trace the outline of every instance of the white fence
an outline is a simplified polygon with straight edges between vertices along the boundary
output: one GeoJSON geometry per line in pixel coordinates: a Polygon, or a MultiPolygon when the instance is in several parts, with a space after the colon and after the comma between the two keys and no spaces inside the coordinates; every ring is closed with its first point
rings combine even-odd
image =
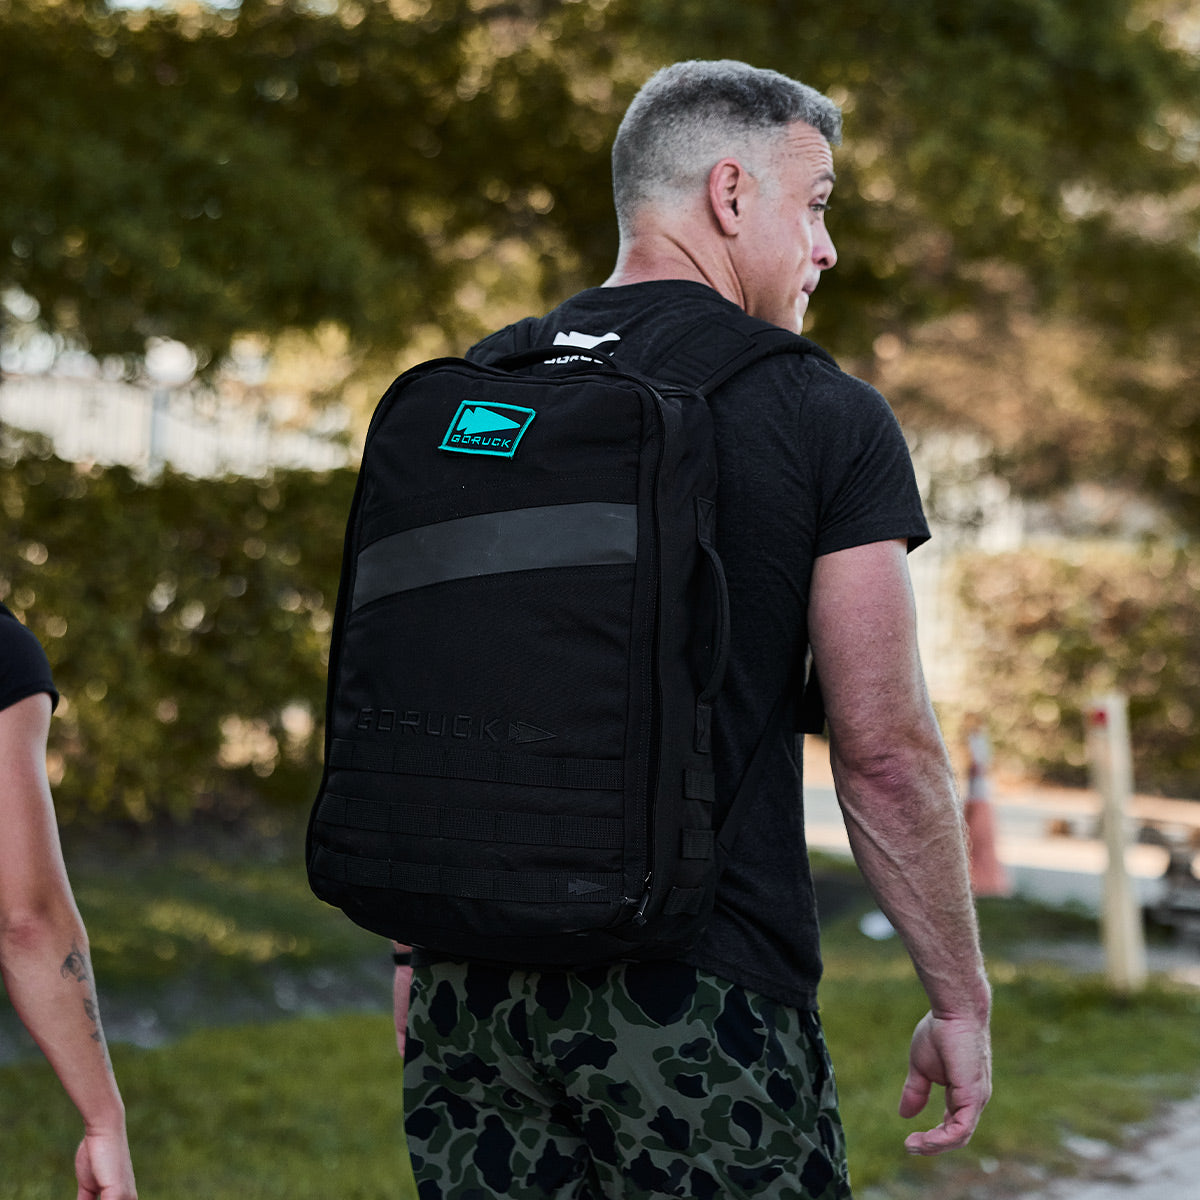
{"type": "Polygon", "coordinates": [[[0,423],[49,436],[58,455],[66,460],[126,465],[152,475],[165,465],[195,477],[214,477],[227,474],[259,476],[274,468],[327,469],[348,464],[353,458],[347,447],[328,435],[279,426],[265,409],[195,388],[156,391],[115,381],[66,377],[9,375],[0,382],[0,423]]]}

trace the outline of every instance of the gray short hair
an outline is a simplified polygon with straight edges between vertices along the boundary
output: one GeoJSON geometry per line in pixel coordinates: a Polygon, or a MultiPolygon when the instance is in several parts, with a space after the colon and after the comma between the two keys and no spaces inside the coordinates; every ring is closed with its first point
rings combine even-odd
{"type": "Polygon", "coordinates": [[[694,61],[675,63],[652,76],[635,96],[620,126],[612,151],[614,198],[620,227],[627,231],[638,209],[648,201],[676,197],[700,185],[717,162],[727,156],[748,157],[800,121],[813,125],[833,146],[841,143],[841,112],[837,105],[815,89],[772,70],[756,68],[736,60],[694,61]]]}

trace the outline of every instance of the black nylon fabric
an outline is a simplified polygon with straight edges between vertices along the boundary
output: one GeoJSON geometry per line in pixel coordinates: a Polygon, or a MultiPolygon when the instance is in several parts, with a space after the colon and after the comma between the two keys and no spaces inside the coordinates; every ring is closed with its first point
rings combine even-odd
{"type": "MultiPolygon", "coordinates": [[[[646,567],[655,547],[639,534],[636,569],[589,568],[587,575],[566,573],[571,600],[543,617],[551,571],[464,580],[462,596],[448,605],[441,585],[414,589],[385,620],[367,621],[377,604],[335,623],[335,661],[341,639],[358,642],[355,665],[330,693],[330,728],[356,739],[473,739],[494,755],[554,753],[621,761],[634,780],[680,774],[685,781],[682,849],[704,854],[715,821],[719,825],[777,706],[785,718],[767,737],[763,768],[716,895],[715,911],[692,948],[670,950],[683,960],[797,1008],[815,1008],[820,968],[817,917],[805,848],[799,762],[790,729],[795,689],[807,651],[807,596],[814,558],[868,542],[905,537],[914,546],[928,536],[905,442],[883,398],[820,354],[786,354],[754,364],[723,385],[682,424],[713,421],[718,471],[716,547],[729,581],[730,667],[712,719],[714,786],[707,762],[658,762],[661,749],[695,741],[695,715],[676,705],[655,737],[642,719],[655,698],[626,680],[624,723],[614,721],[623,687],[593,654],[572,657],[573,606],[581,601],[596,636],[620,645],[620,612],[639,614],[627,636],[632,657],[657,651],[666,673],[657,683],[668,695],[698,691],[712,658],[712,639],[698,632],[717,625],[710,582],[694,562],[675,563],[674,577],[688,580],[648,620],[646,567]],[[445,665],[425,655],[430,639],[462,635],[456,654],[476,665],[469,682],[449,683],[445,665]],[[371,681],[390,672],[404,687],[385,695],[371,681]],[[508,590],[515,579],[529,589],[524,601],[508,590]],[[547,639],[531,654],[530,629],[547,639]],[[477,628],[467,614],[496,616],[477,628]],[[573,668],[555,676],[553,662],[573,668]]],[[[458,517],[528,506],[612,501],[654,508],[640,463],[646,435],[623,409],[604,400],[612,422],[527,428],[514,462],[543,435],[577,463],[568,475],[544,470],[529,493],[502,473],[479,486],[474,464],[462,459],[400,468],[406,492],[400,505],[389,496],[393,484],[361,479],[355,546],[458,517]],[[613,458],[612,439],[627,447],[613,458]]],[[[486,340],[469,356],[483,363],[536,343],[560,342],[563,360],[599,339],[619,366],[648,369],[681,346],[711,367],[712,356],[694,338],[699,323],[740,336],[746,315],[701,284],[665,281],[582,293],[542,320],[521,323],[486,340]]],[[[496,931],[454,941],[461,929],[488,930],[496,890],[480,885],[480,896],[407,896],[402,911],[364,912],[349,898],[345,911],[370,929],[460,958],[526,962],[531,934],[545,950],[556,933],[555,903],[510,902],[515,937],[496,931]],[[411,937],[399,924],[402,915],[429,933],[411,937]]],[[[491,873],[545,871],[558,876],[551,886],[580,912],[619,878],[619,924],[639,899],[637,873],[654,857],[648,848],[564,860],[561,847],[519,848],[497,841],[481,859],[491,873]]],[[[591,818],[630,826],[647,820],[647,791],[627,781],[620,792],[528,788],[524,800],[540,817],[570,809],[591,818]]],[[[500,792],[448,791],[437,777],[405,776],[404,803],[488,811],[504,805],[500,792]]],[[[397,783],[383,773],[332,769],[323,786],[330,793],[392,803],[397,783]]],[[[384,853],[422,868],[412,875],[436,881],[440,867],[469,882],[473,864],[446,862],[445,846],[435,839],[384,853]]],[[[318,803],[310,829],[310,850],[373,854],[365,832],[321,821],[318,803]]],[[[655,893],[654,907],[703,911],[713,898],[702,873],[655,893]]],[[[445,411],[407,423],[402,441],[424,444],[446,435],[445,411]]],[[[689,440],[673,469],[688,478],[711,450],[712,439],[689,440]]],[[[687,520],[686,488],[670,487],[665,520],[687,520]]],[[[605,951],[609,957],[638,957],[638,944],[616,935],[605,951]]],[[[521,387],[486,397],[520,406],[521,387]]],[[[554,961],[572,963],[569,934],[554,961]]],[[[562,367],[553,363],[528,372],[534,379],[562,367]]],[[[401,887],[406,873],[387,869],[385,878],[401,887]]]]}

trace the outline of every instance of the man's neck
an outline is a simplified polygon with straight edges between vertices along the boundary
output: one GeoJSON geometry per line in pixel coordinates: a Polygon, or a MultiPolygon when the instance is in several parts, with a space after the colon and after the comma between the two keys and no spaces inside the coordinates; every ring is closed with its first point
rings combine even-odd
{"type": "Polygon", "coordinates": [[[712,288],[735,304],[743,305],[743,296],[732,271],[721,269],[721,263],[709,263],[700,255],[693,253],[681,242],[664,235],[634,239],[621,247],[613,273],[601,286],[614,287],[653,281],[682,280],[697,282],[712,288]]]}

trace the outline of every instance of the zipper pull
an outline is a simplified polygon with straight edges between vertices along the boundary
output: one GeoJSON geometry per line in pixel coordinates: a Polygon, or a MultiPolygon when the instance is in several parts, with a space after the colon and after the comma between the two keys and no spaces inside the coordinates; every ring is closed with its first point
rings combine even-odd
{"type": "Polygon", "coordinates": [[[651,897],[650,882],[651,884],[651,876],[647,875],[644,885],[645,889],[637,910],[632,919],[634,925],[641,927],[646,924],[646,918],[645,914],[651,897]]]}

